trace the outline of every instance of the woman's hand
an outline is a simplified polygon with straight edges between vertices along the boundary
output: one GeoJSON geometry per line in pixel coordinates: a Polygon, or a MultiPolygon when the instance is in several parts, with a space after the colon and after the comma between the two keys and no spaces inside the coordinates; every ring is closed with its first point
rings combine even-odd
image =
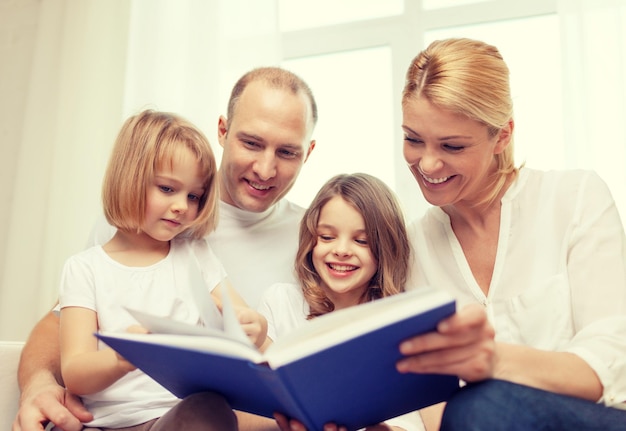
{"type": "Polygon", "coordinates": [[[484,309],[478,304],[472,304],[465,307],[452,316],[439,323],[437,331],[414,337],[402,343],[399,350],[406,357],[397,363],[398,372],[431,373],[454,375],[465,381],[470,382],[483,380],[493,376],[496,358],[495,331],[488,321],[484,309]]]}

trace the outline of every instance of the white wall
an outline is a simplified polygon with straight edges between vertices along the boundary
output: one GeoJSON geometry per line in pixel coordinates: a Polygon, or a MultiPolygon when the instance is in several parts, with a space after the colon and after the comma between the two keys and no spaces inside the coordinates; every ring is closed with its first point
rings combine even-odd
{"type": "MultiPolygon", "coordinates": [[[[30,3],[29,9],[21,2],[5,2],[2,15],[14,26],[16,45],[9,48],[9,64],[23,56],[29,57],[2,73],[13,73],[16,77],[13,98],[2,98],[2,110],[17,110],[9,127],[17,150],[7,162],[12,170],[11,188],[4,207],[2,229],[4,241],[0,293],[0,339],[24,339],[32,326],[54,303],[60,265],[67,256],[83,248],[86,237],[98,213],[100,180],[109,150],[122,118],[122,99],[129,5],[125,2],[56,0],[30,3]]],[[[4,74],[0,81],[9,83],[4,74]]]]}

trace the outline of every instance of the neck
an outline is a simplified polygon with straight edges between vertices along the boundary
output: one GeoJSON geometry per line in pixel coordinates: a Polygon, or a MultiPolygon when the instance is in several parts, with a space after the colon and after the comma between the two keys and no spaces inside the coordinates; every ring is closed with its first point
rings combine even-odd
{"type": "Polygon", "coordinates": [[[504,195],[510,186],[514,178],[513,173],[507,177],[504,185],[496,196],[491,200],[487,202],[480,202],[484,194],[475,199],[466,200],[449,205],[441,207],[442,209],[450,218],[452,225],[457,225],[461,223],[468,226],[472,226],[479,229],[489,225],[491,220],[495,215],[499,219],[501,208],[501,200],[504,195]]]}
{"type": "Polygon", "coordinates": [[[157,240],[144,233],[140,233],[118,230],[112,239],[103,246],[104,251],[113,259],[125,265],[139,267],[152,265],[166,257],[169,252],[170,246],[170,242],[157,240]]]}

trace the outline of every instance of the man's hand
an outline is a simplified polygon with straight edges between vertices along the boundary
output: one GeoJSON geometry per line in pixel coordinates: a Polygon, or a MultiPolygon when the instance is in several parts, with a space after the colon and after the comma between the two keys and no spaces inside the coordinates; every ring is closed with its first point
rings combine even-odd
{"type": "Polygon", "coordinates": [[[437,331],[412,338],[402,343],[399,350],[406,357],[398,362],[397,369],[403,373],[433,373],[455,375],[468,382],[480,381],[492,377],[494,372],[496,353],[495,333],[488,321],[484,309],[479,304],[470,304],[438,325],[437,331]]]}
{"type": "Polygon", "coordinates": [[[26,388],[22,390],[19,410],[12,427],[12,431],[42,431],[48,422],[52,422],[58,427],[65,431],[79,431],[83,429],[82,422],[90,422],[94,418],[86,409],[79,398],[70,394],[53,379],[40,378],[38,382],[34,377],[26,388]]]}

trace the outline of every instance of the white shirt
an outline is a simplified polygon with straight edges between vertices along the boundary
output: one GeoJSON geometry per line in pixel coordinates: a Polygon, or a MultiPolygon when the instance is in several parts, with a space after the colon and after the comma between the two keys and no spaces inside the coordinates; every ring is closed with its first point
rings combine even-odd
{"type": "Polygon", "coordinates": [[[544,172],[523,168],[502,199],[499,241],[491,284],[486,297],[475,280],[446,213],[438,207],[431,208],[424,217],[411,225],[411,241],[415,252],[410,287],[429,285],[449,290],[458,300],[460,306],[472,302],[483,303],[496,332],[496,341],[520,344],[551,351],[567,351],[579,355],[595,370],[605,388],[601,401],[608,405],[623,408],[626,396],[626,244],[622,224],[613,199],[606,185],[595,173],[588,171],[554,171],[544,172]]]}
{"type": "MultiPolygon", "coordinates": [[[[264,290],[275,283],[295,283],[294,263],[298,245],[299,225],[305,209],[283,199],[264,212],[260,213],[245,211],[220,201],[219,210],[219,220],[216,230],[208,235],[208,241],[214,253],[222,263],[228,275],[228,279],[250,307],[256,308],[264,290]]],[[[102,217],[92,232],[88,244],[89,246],[106,243],[115,234],[115,229],[102,217]]]]}
{"type": "Polygon", "coordinates": [[[295,283],[295,259],[298,246],[299,226],[305,209],[283,199],[261,214],[242,210],[220,201],[219,223],[216,230],[207,236],[211,247],[224,266],[230,281],[251,308],[256,308],[264,290],[275,283],[295,283]]]}
{"type": "MultiPolygon", "coordinates": [[[[308,304],[305,300],[300,286],[296,284],[290,284],[280,283],[270,286],[264,293],[259,304],[258,311],[266,317],[268,325],[267,336],[274,341],[299,327],[307,321],[307,317],[310,309],[308,304]]],[[[399,427],[407,431],[426,431],[418,411],[414,411],[385,421],[386,425],[399,427]]]]}
{"type": "MultiPolygon", "coordinates": [[[[67,260],[63,269],[60,288],[60,307],[78,306],[97,311],[99,331],[124,332],[128,326],[138,324],[123,307],[127,307],[191,324],[199,324],[200,313],[196,305],[195,296],[189,285],[190,265],[197,265],[194,256],[201,256],[201,272],[209,292],[225,278],[225,271],[204,240],[188,241],[175,239],[171,241],[170,253],[162,260],[148,267],[128,267],[114,260],[99,246],[94,246],[71,257],[67,260]]],[[[176,397],[142,372],[136,370],[129,373],[104,390],[96,393],[82,396],[83,401],[95,419],[87,425],[95,427],[117,428],[136,425],[161,416],[179,401],[176,397]]],[[[98,343],[99,350],[106,348],[103,342],[98,343]]]]}

